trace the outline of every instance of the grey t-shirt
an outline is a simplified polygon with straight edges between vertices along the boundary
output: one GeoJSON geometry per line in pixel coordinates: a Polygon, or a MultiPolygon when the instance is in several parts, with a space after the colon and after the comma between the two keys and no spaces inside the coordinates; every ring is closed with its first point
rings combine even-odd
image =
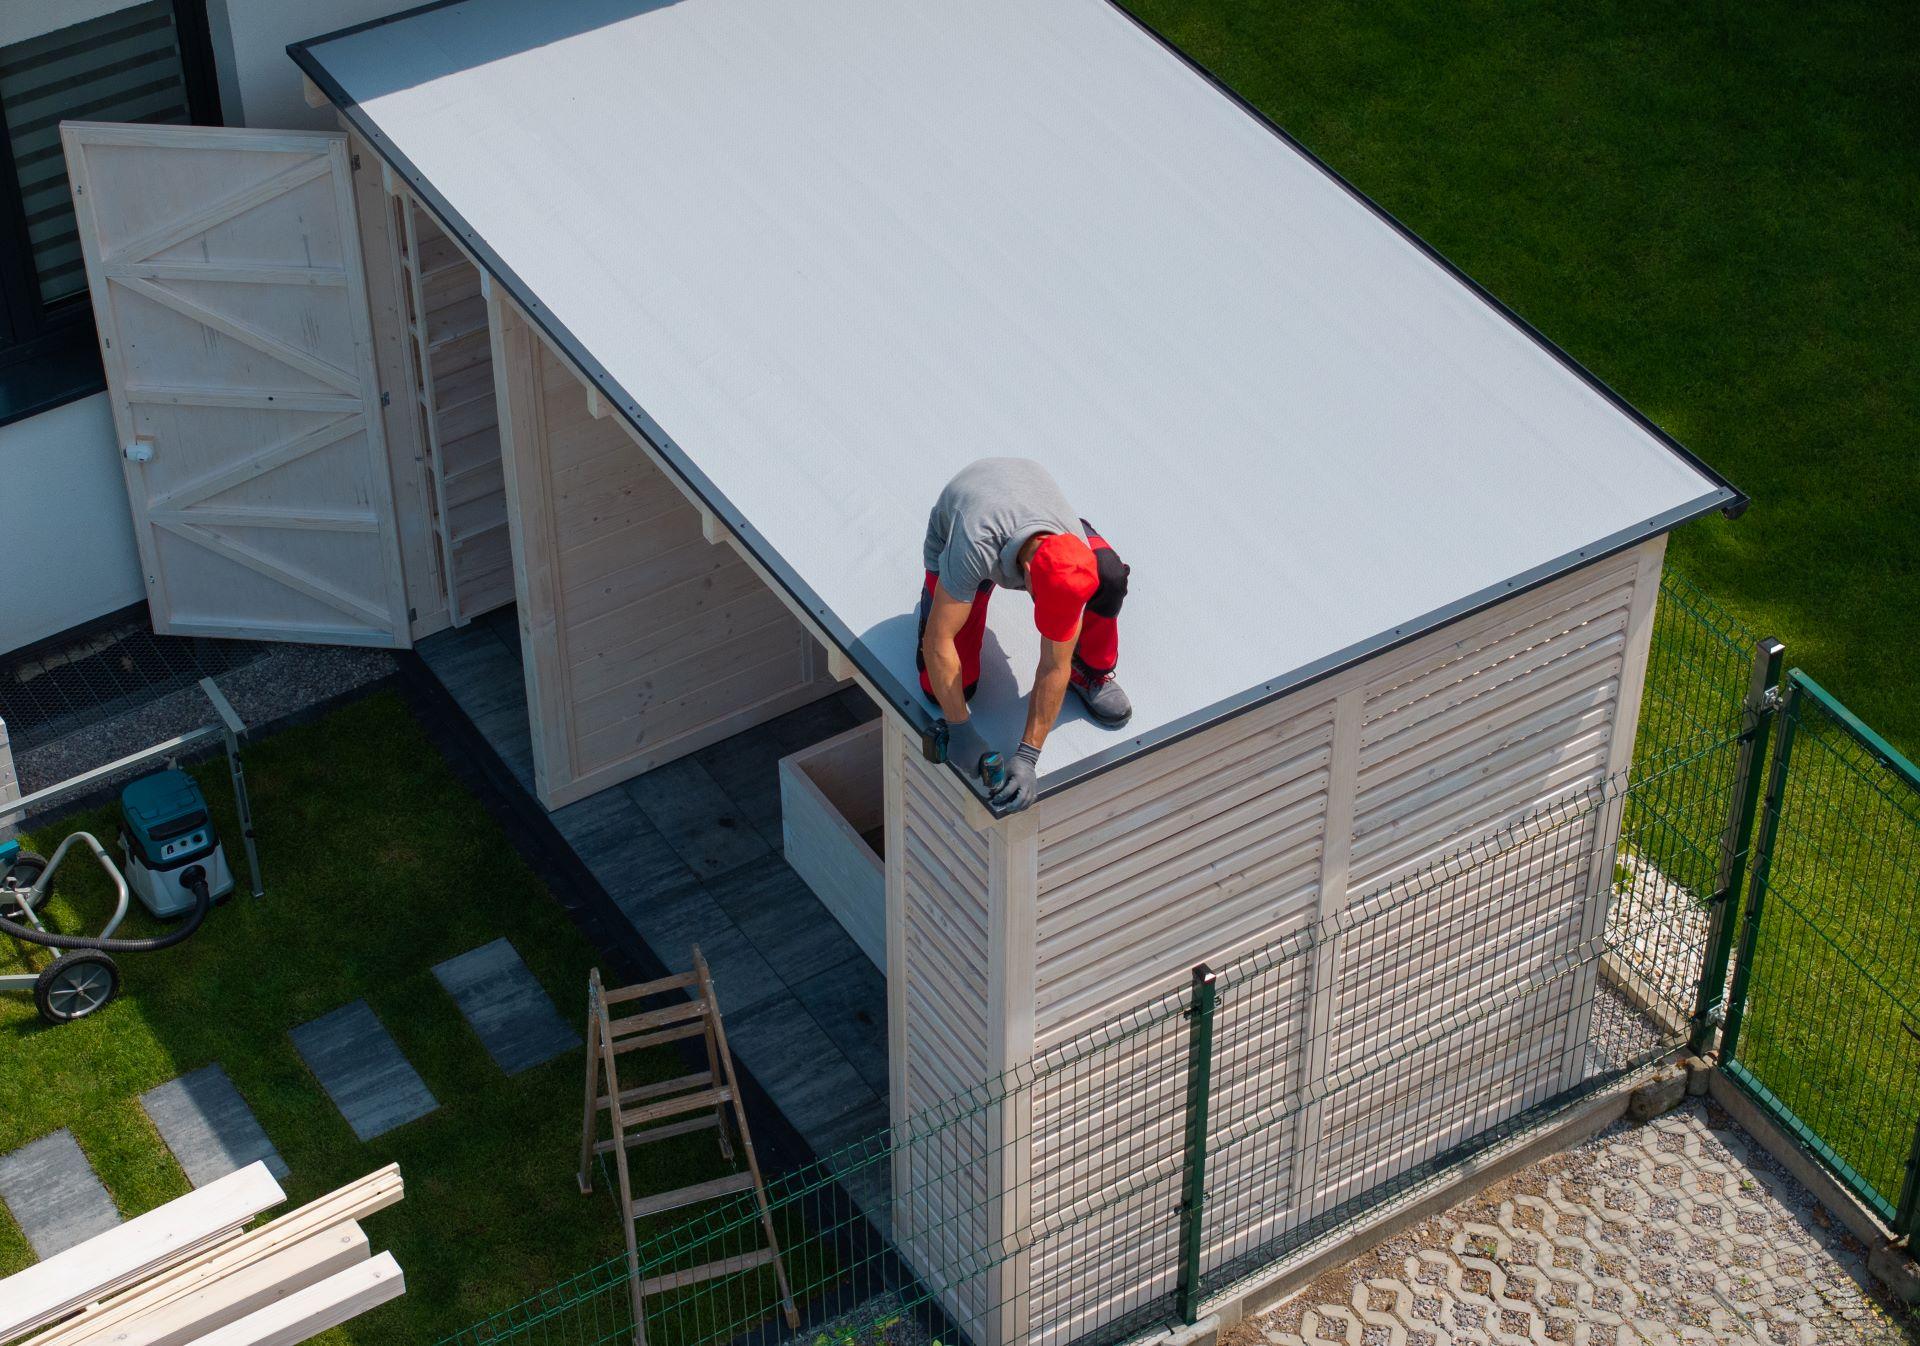
{"type": "Polygon", "coordinates": [[[923,551],[924,569],[939,574],[943,586],[954,598],[971,601],[983,582],[1022,591],[1028,586],[1018,564],[1018,552],[1029,539],[1040,533],[1068,533],[1085,538],[1079,519],[1051,475],[1036,461],[1014,458],[981,458],[960,471],[943,490],[931,511],[923,551]]]}

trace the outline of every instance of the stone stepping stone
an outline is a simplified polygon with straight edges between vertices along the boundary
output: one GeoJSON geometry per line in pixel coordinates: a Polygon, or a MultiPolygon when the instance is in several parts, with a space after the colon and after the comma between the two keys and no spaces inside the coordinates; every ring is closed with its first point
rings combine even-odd
{"type": "Polygon", "coordinates": [[[355,1002],[291,1030],[290,1035],[300,1055],[356,1135],[365,1142],[437,1109],[438,1103],[364,1000],[355,1002]]]}
{"type": "Polygon", "coordinates": [[[288,1178],[288,1166],[222,1067],[216,1063],[156,1087],[141,1096],[141,1106],[196,1189],[258,1161],[264,1161],[277,1180],[288,1178]]]}
{"type": "Polygon", "coordinates": [[[512,1076],[565,1053],[581,1043],[578,1033],[559,1014],[546,992],[507,939],[502,938],[434,966],[434,975],[455,1000],[461,1012],[501,1071],[512,1076]]]}
{"type": "Polygon", "coordinates": [[[36,1254],[43,1259],[67,1250],[119,1225],[120,1213],[69,1130],[61,1129],[0,1158],[0,1197],[22,1229],[36,1254]]]}

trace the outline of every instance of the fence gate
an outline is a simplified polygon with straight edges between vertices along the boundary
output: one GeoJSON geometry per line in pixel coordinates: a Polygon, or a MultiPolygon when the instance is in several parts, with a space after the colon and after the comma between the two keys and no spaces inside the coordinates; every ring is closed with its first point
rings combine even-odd
{"type": "Polygon", "coordinates": [[[1902,1234],[1920,1225],[1920,1004],[1908,989],[1920,984],[1920,943],[1913,934],[1920,866],[1920,771],[1806,675],[1794,669],[1786,679],[1779,741],[1769,774],[1722,1048],[1727,1073],[1902,1234]]]}

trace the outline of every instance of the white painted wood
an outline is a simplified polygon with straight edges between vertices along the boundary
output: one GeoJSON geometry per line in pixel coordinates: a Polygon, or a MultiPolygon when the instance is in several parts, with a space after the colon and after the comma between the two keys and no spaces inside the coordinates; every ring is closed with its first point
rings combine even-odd
{"type": "Polygon", "coordinates": [[[1034,1320],[1031,1290],[1032,1256],[1027,1240],[1033,1217],[1034,1090],[1024,1071],[1035,1050],[1036,911],[1039,875],[1039,818],[1029,810],[999,822],[988,834],[988,914],[990,919],[988,989],[989,1069],[1001,1082],[987,1116],[990,1194],[986,1215],[989,1238],[998,1258],[986,1277],[987,1301],[993,1314],[982,1335],[984,1346],[1010,1346],[1028,1341],[1034,1320]]]}
{"type": "MultiPolygon", "coordinates": [[[[905,754],[919,750],[893,715],[881,716],[882,735],[885,909],[886,919],[886,966],[900,972],[887,977],[888,1082],[889,1126],[900,1127],[907,1122],[910,1098],[909,1077],[907,969],[908,963],[908,908],[906,846],[905,754]]],[[[907,1189],[911,1175],[906,1146],[894,1146],[891,1156],[891,1186],[896,1198],[907,1189]]]]}
{"type": "Polygon", "coordinates": [[[368,1260],[371,1252],[366,1234],[357,1222],[350,1221],[315,1234],[281,1251],[178,1297],[115,1328],[90,1337],[91,1346],[186,1346],[211,1332],[368,1260]]]}
{"type": "Polygon", "coordinates": [[[0,719],[0,803],[17,800],[21,794],[8,730],[4,719],[0,719]]]}
{"type": "Polygon", "coordinates": [[[391,1253],[382,1254],[334,1275],[197,1339],[197,1346],[295,1346],[405,1294],[404,1274],[391,1253]]]}
{"type": "Polygon", "coordinates": [[[916,1144],[895,1146],[895,1244],[931,1285],[946,1287],[945,1306],[964,1324],[984,1322],[991,1304],[984,1277],[963,1274],[994,1235],[988,1206],[995,1179],[989,1164],[998,1127],[978,1105],[979,1092],[1005,1055],[1006,1020],[992,1009],[994,925],[989,903],[990,843],[952,808],[944,787],[950,772],[921,758],[916,742],[897,732],[891,761],[897,772],[899,860],[897,933],[890,947],[889,992],[900,1055],[892,1064],[901,1081],[896,1091],[897,1120],[922,1137],[916,1144]],[[949,1109],[941,1106],[963,1096],[967,1101],[949,1109]]]}
{"type": "Polygon", "coordinates": [[[228,635],[238,626],[270,638],[393,646],[410,643],[408,606],[354,195],[344,136],[68,122],[62,131],[118,437],[151,446],[150,461],[123,463],[153,622],[162,633],[228,635]]]}
{"type": "Polygon", "coordinates": [[[880,721],[870,721],[784,758],[778,763],[784,854],[788,863],[884,975],[887,967],[886,876],[882,856],[865,838],[884,824],[885,788],[880,721]]]}
{"type": "Polygon", "coordinates": [[[398,197],[399,237],[415,377],[409,390],[420,406],[427,467],[432,488],[432,526],[439,545],[451,623],[458,626],[513,599],[512,565],[503,470],[500,455],[498,410],[490,361],[472,360],[465,354],[487,327],[482,274],[410,194],[398,197]]]}
{"type": "Polygon", "coordinates": [[[170,1266],[245,1224],[253,1216],[286,1198],[264,1163],[259,1161],[0,1282],[0,1341],[7,1341],[51,1322],[103,1295],[170,1266]]]}

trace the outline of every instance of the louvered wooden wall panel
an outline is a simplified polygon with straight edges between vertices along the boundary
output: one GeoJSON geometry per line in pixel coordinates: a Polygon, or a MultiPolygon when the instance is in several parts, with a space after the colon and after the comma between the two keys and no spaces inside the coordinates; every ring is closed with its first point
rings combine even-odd
{"type": "Polygon", "coordinates": [[[1032,1209],[1037,1227],[1057,1230],[1038,1242],[1032,1258],[1030,1318],[1040,1343],[1068,1343],[1172,1287],[1176,1253],[1181,1144],[1186,1077],[1185,1023],[1177,1017],[1124,1038],[1073,1067],[1044,1076],[1035,1088],[1032,1209]]]}
{"type": "Polygon", "coordinates": [[[1222,961],[1268,938],[1292,914],[1316,903],[1333,730],[1331,703],[1304,708],[1284,703],[1255,712],[1167,751],[1180,757],[1167,763],[1146,762],[1124,782],[1094,781],[1089,799],[1074,790],[1042,817],[1036,945],[1036,1032],[1041,1047],[1183,982],[1196,961],[1222,961]]]}
{"type": "MultiPolygon", "coordinates": [[[[992,1073],[988,1048],[988,860],[986,840],[959,816],[930,765],[908,751],[903,771],[905,961],[895,975],[904,977],[906,1059],[893,1067],[905,1071],[906,1119],[923,1118],[938,1105],[978,1090],[992,1073]]],[[[989,1113],[969,1106],[963,1119],[934,1129],[920,1143],[904,1148],[905,1162],[896,1169],[896,1242],[963,1323],[987,1309],[984,1277],[966,1277],[963,1270],[977,1267],[988,1233],[989,1113]]]]}
{"type": "Polygon", "coordinates": [[[1630,552],[1498,609],[1506,620],[1428,653],[1369,683],[1363,717],[1349,883],[1355,894],[1371,892],[1430,864],[1506,821],[1607,775],[1640,553],[1630,552]]]}

